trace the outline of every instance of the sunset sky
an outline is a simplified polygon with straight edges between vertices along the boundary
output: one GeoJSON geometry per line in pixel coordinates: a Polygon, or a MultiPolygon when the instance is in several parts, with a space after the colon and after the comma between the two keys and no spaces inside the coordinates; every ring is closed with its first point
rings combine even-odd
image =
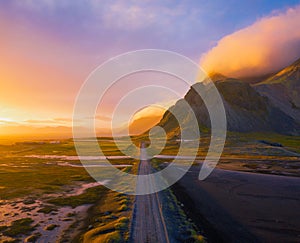
{"type": "MultiPolygon", "coordinates": [[[[300,1],[289,0],[285,1],[235,1],[231,0],[223,1],[173,1],[169,0],[161,1],[113,1],[97,0],[85,1],[17,0],[0,1],[0,136],[16,133],[29,133],[34,132],[27,127],[49,128],[59,126],[63,134],[70,134],[73,107],[77,92],[92,70],[108,59],[125,52],[141,49],[163,49],[178,52],[203,65],[208,72],[216,71],[233,76],[256,76],[275,71],[289,64],[300,57],[300,1]]],[[[105,104],[104,112],[97,117],[99,128],[107,129],[109,122],[110,105],[117,101],[110,101],[105,104]]],[[[157,103],[171,104],[175,97],[158,97],[157,103]]],[[[149,108],[149,114],[160,113],[149,108]]],[[[134,77],[132,83],[142,77],[134,77]]],[[[183,95],[187,90],[181,90],[183,95]]],[[[159,76],[156,80],[159,84],[159,76]]]]}

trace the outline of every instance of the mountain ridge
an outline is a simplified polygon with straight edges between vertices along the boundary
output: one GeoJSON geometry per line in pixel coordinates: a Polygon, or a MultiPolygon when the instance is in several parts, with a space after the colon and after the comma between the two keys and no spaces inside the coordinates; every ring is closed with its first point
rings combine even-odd
{"type": "Polygon", "coordinates": [[[271,77],[264,81],[256,84],[255,83],[254,87],[260,94],[268,98],[272,104],[280,109],[297,121],[300,124],[300,58],[297,61],[283,69],[271,77]]]}
{"type": "MultiPolygon", "coordinates": [[[[280,133],[291,135],[300,135],[300,108],[298,114],[298,104],[300,106],[300,99],[298,103],[297,94],[300,94],[300,59],[287,67],[263,81],[253,84],[234,78],[226,77],[221,74],[212,74],[211,77],[220,93],[223,100],[227,118],[227,126],[229,131],[246,132],[259,132],[263,131],[280,133]],[[280,85],[280,89],[284,90],[284,94],[278,95],[278,87],[273,87],[280,85]],[[272,82],[275,79],[281,78],[281,82],[272,82]],[[289,109],[285,109],[287,105],[289,109]],[[289,87],[292,87],[292,91],[289,87]]],[[[183,127],[189,129],[189,111],[184,110],[180,111],[183,108],[181,104],[184,100],[188,102],[197,118],[200,128],[210,128],[210,121],[208,112],[201,98],[195,90],[195,86],[204,84],[196,82],[187,93],[184,98],[180,100],[165,113],[163,117],[157,125],[162,126],[166,131],[170,137],[179,135],[180,131],[178,123],[172,113],[175,112],[183,117],[185,116],[183,127]]]]}

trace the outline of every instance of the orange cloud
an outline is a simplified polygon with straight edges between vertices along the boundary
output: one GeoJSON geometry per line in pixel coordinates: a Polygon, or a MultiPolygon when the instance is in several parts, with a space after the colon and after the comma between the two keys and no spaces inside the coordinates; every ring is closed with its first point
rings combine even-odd
{"type": "Polygon", "coordinates": [[[216,46],[206,53],[201,59],[201,65],[208,73],[213,72],[218,72],[228,76],[238,77],[257,76],[273,72],[291,63],[300,57],[300,4],[299,6],[271,16],[265,17],[257,21],[253,24],[245,28],[224,37],[218,42],[216,46]]]}
{"type": "Polygon", "coordinates": [[[136,113],[135,114],[132,119],[129,125],[129,133],[132,135],[136,135],[141,134],[156,125],[161,119],[166,110],[166,109],[161,106],[156,106],[152,105],[154,106],[149,106],[142,109],[136,113]]]}

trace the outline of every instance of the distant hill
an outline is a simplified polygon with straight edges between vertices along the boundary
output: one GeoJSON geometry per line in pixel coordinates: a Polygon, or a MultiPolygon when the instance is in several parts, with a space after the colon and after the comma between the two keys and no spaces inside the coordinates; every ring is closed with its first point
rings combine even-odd
{"type": "MultiPolygon", "coordinates": [[[[11,140],[20,139],[59,139],[72,138],[72,126],[48,126],[38,127],[27,125],[2,125],[0,128],[0,139],[13,139],[11,140]]],[[[96,135],[100,137],[107,136],[111,136],[111,130],[103,128],[96,129],[96,135]]],[[[81,134],[78,135],[83,135],[81,136],[85,138],[88,130],[84,127],[77,127],[81,134]]]]}
{"type": "Polygon", "coordinates": [[[159,122],[161,118],[161,115],[155,116],[151,115],[153,116],[145,116],[134,120],[130,123],[128,128],[129,130],[130,135],[137,135],[142,133],[149,129],[159,122]]]}
{"type": "MultiPolygon", "coordinates": [[[[220,93],[223,100],[227,117],[227,126],[229,131],[248,132],[253,132],[266,131],[294,135],[300,135],[300,81],[299,66],[300,60],[271,77],[261,82],[252,85],[244,81],[232,78],[228,78],[220,74],[213,74],[211,77],[220,93]]],[[[175,111],[182,117],[185,117],[183,126],[187,129],[189,128],[189,111],[182,108],[183,100],[179,100],[174,106],[170,107],[161,120],[158,125],[163,126],[170,136],[176,136],[179,132],[178,123],[171,113],[175,111]]],[[[205,85],[202,83],[197,83],[193,85],[184,98],[190,105],[195,113],[201,128],[211,127],[208,112],[201,98],[195,91],[195,86],[205,85]]]]}

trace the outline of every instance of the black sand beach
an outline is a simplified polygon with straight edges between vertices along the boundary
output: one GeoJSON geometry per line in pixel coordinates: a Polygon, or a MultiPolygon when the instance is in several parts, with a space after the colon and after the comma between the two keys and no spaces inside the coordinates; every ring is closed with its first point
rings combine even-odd
{"type": "Polygon", "coordinates": [[[197,177],[200,169],[200,166],[193,166],[185,176],[177,183],[172,188],[177,197],[184,205],[184,209],[187,213],[199,227],[203,228],[207,235],[209,242],[242,242],[259,242],[300,242],[300,179],[295,177],[259,174],[252,173],[228,171],[219,169],[215,169],[211,175],[204,181],[199,181],[197,177]]]}

